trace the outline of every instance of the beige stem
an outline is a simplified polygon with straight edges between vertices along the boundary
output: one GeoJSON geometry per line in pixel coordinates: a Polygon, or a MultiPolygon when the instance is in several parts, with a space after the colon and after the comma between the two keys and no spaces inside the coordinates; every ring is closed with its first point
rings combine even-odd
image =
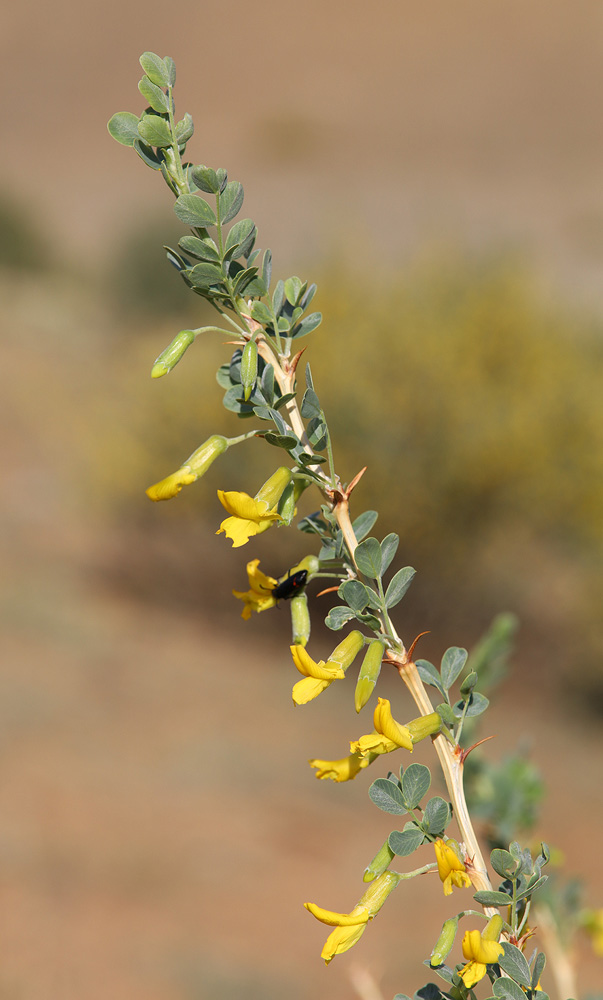
{"type": "Polygon", "coordinates": [[[350,554],[353,560],[358,543],[352,525],[349,513],[349,503],[347,498],[343,498],[336,503],[333,511],[337,520],[339,527],[341,530],[350,554]]]}
{"type": "MultiPolygon", "coordinates": [[[[463,766],[459,748],[454,749],[444,736],[438,735],[433,741],[443,772],[454,813],[470,863],[466,867],[476,891],[491,891],[492,887],[478,841],[468,811],[463,786],[463,766]]],[[[389,660],[395,663],[413,698],[422,715],[428,715],[435,711],[424,686],[414,662],[406,662],[403,654],[390,653],[389,660]]],[[[491,916],[498,912],[495,908],[485,907],[486,914],[491,916]]]]}

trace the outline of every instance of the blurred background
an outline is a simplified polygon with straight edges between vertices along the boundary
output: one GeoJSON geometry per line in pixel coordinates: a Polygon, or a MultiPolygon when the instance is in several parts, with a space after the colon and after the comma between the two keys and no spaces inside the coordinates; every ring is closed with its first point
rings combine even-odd
{"type": "MultiPolygon", "coordinates": [[[[318,955],[326,934],[300,906],[305,899],[349,911],[362,891],[361,874],[393,824],[368,804],[366,775],[342,787],[315,781],[307,757],[339,757],[367,725],[353,713],[351,687],[293,712],[286,606],[245,624],[229,591],[246,588],[245,562],[256,555],[275,576],[308,551],[307,536],[275,531],[237,552],[214,533],[221,519],[215,488],[255,490],[273,469],[276,454],[254,442],[230,453],[201,481],[169,504],[149,504],[143,489],[172,471],[211,432],[240,433],[235,416],[221,411],[213,372],[228,356],[219,339],[198,342],[169,378],[150,382],[150,364],[181,327],[202,325],[204,311],[166,262],[162,247],[182,235],[161,178],[108,136],[105,123],[116,110],[140,111],[138,55],[147,48],[176,59],[178,110],[192,112],[197,130],[187,149],[192,160],[226,168],[246,189],[245,210],[275,254],[275,274],[318,281],[323,324],[309,342],[308,356],[335,437],[337,466],[348,480],[367,463],[355,510],[379,509],[378,534],[401,533],[399,561],[420,571],[396,619],[405,640],[428,628],[419,653],[437,663],[448,644],[472,646],[500,610],[520,617],[513,668],[487,721],[492,760],[517,744],[542,772],[549,792],[534,834],[559,847],[591,906],[603,904],[603,877],[587,856],[603,820],[601,779],[603,476],[603,140],[599,96],[603,87],[603,11],[597,0],[473,0],[363,3],[308,0],[218,4],[57,0],[43,9],[27,0],[0,13],[4,100],[1,105],[0,281],[3,318],[2,657],[0,823],[0,998],[9,1000],[207,1000],[356,997],[350,976],[374,975],[386,998],[426,982],[416,956],[426,954],[447,912],[438,881],[403,886],[353,952],[325,969],[318,955]]],[[[602,983],[603,967],[586,941],[578,943],[582,996],[602,983]]],[[[383,690],[398,701],[400,719],[414,714],[389,676],[383,690]]],[[[333,636],[316,626],[312,650],[328,654],[333,636]]]]}

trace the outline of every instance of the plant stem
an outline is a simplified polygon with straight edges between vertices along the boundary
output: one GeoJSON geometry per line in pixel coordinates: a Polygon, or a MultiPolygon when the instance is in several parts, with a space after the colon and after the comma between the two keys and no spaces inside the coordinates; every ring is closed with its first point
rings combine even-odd
{"type": "MultiPolygon", "coordinates": [[[[453,749],[443,735],[438,735],[433,740],[453,807],[454,813],[470,862],[466,867],[476,891],[492,891],[492,887],[478,841],[468,811],[463,786],[463,768],[461,752],[458,746],[453,749]]],[[[433,706],[413,661],[408,661],[405,654],[397,654],[391,653],[389,658],[396,666],[422,715],[431,714],[434,710],[433,706]]],[[[485,912],[491,916],[498,912],[495,908],[485,907],[485,912]]]]}

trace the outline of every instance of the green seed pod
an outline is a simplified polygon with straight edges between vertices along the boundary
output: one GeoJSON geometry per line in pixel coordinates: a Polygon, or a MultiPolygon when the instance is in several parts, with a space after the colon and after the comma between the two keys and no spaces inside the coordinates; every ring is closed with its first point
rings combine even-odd
{"type": "Polygon", "coordinates": [[[243,395],[246,402],[249,399],[255,385],[257,375],[258,363],[258,355],[256,341],[250,340],[246,344],[243,350],[240,373],[241,375],[241,383],[244,391],[243,395]]]}
{"type": "Polygon", "coordinates": [[[454,944],[458,925],[458,916],[445,921],[440,935],[434,946],[430,959],[430,964],[432,968],[443,965],[454,944]]]}
{"type": "Polygon", "coordinates": [[[310,636],[311,625],[307,598],[306,594],[303,592],[294,596],[289,602],[291,611],[292,631],[292,644],[297,645],[306,646],[310,636]]]}
{"type": "Polygon", "coordinates": [[[355,704],[356,712],[359,713],[371,696],[380,673],[385,647],[384,643],[376,639],[370,642],[361,667],[355,692],[355,704]]]}
{"type": "Polygon", "coordinates": [[[296,505],[293,482],[290,482],[285,489],[278,503],[277,510],[286,525],[290,526],[295,515],[296,505]]]}
{"type": "Polygon", "coordinates": [[[381,848],[377,853],[365,870],[363,877],[363,882],[370,882],[387,870],[395,855],[389,846],[387,839],[381,848]]]}
{"type": "Polygon", "coordinates": [[[176,336],[170,344],[157,358],[154,363],[151,373],[151,378],[159,378],[170,372],[181,359],[188,348],[193,342],[195,338],[195,333],[190,330],[182,330],[176,336]]]}

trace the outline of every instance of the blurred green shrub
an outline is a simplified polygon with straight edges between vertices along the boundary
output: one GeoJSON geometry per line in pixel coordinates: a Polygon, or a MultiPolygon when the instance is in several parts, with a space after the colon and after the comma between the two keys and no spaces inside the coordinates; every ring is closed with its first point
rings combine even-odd
{"type": "Polygon", "coordinates": [[[359,293],[354,301],[352,277],[321,281],[324,341],[313,365],[339,448],[344,447],[350,478],[365,455],[383,508],[388,507],[405,536],[431,550],[452,542],[462,546],[495,525],[516,521],[536,534],[577,545],[603,544],[603,329],[588,317],[544,300],[523,268],[511,261],[482,266],[458,258],[429,260],[375,284],[370,310],[359,293]],[[392,403],[388,440],[374,434],[384,397],[392,403]],[[336,359],[339,376],[333,384],[325,384],[336,359]],[[381,366],[384,355],[394,360],[387,371],[381,366]],[[392,449],[399,461],[391,463],[392,449]]]}
{"type": "Polygon", "coordinates": [[[155,219],[146,220],[140,225],[129,229],[116,246],[110,258],[104,277],[104,290],[109,299],[128,317],[138,315],[146,318],[183,317],[190,316],[192,320],[198,314],[198,298],[186,293],[186,289],[176,270],[167,261],[164,245],[176,247],[182,234],[182,225],[175,219],[167,224],[163,213],[155,219]]]}
{"type": "Polygon", "coordinates": [[[36,225],[30,211],[19,200],[4,195],[0,196],[0,268],[14,270],[41,270],[50,264],[50,244],[36,225]]]}

